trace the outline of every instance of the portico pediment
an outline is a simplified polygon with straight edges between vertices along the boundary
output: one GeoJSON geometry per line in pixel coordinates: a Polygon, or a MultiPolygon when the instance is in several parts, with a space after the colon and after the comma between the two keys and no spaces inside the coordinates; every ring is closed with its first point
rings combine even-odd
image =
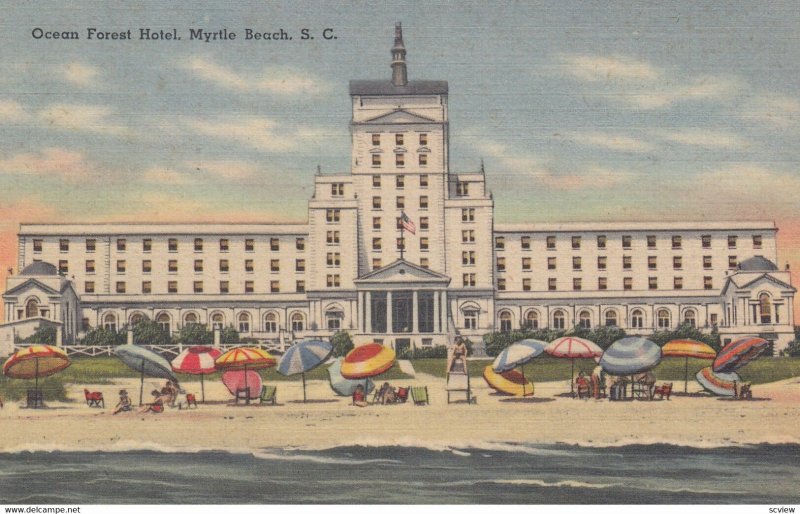
{"type": "Polygon", "coordinates": [[[3,294],[3,298],[11,298],[32,291],[39,291],[49,296],[58,296],[60,293],[54,289],[35,279],[30,279],[8,290],[3,294]]]}
{"type": "Polygon", "coordinates": [[[365,120],[363,123],[376,124],[403,124],[426,123],[434,123],[437,121],[430,118],[401,109],[395,109],[395,110],[370,119],[365,120]]]}
{"type": "Polygon", "coordinates": [[[392,285],[411,286],[416,285],[420,286],[425,285],[429,285],[441,287],[446,287],[449,283],[451,279],[447,276],[419,266],[404,260],[397,260],[387,266],[363,275],[354,281],[357,287],[368,286],[381,286],[392,285]]]}
{"type": "Polygon", "coordinates": [[[755,289],[764,284],[770,285],[783,290],[797,291],[792,285],[768,273],[765,273],[754,276],[747,277],[740,275],[736,275],[729,277],[722,291],[724,297],[729,291],[738,293],[755,289]]]}

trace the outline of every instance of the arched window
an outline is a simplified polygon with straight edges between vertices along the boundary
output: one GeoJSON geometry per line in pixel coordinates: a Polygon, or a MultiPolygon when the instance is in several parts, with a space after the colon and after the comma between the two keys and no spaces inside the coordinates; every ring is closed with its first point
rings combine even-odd
{"type": "Polygon", "coordinates": [[[274,333],[278,332],[278,317],[276,313],[271,312],[266,314],[264,318],[264,331],[270,333],[274,333]]]}
{"type": "Polygon", "coordinates": [[[217,313],[212,314],[211,319],[212,330],[222,330],[224,325],[224,317],[222,313],[217,312],[217,313]]]}
{"type": "Polygon", "coordinates": [[[25,314],[26,318],[38,317],[40,315],[39,308],[39,303],[37,299],[30,299],[26,304],[25,310],[25,314]]]}
{"type": "Polygon", "coordinates": [[[196,313],[190,313],[192,312],[188,313],[184,316],[184,325],[194,324],[198,323],[198,317],[196,313]]]}
{"type": "Polygon", "coordinates": [[[139,312],[138,312],[131,314],[130,321],[130,325],[134,325],[144,320],[144,318],[145,318],[143,314],[139,312]]]}
{"type": "Polygon", "coordinates": [[[696,313],[693,309],[689,309],[684,312],[684,323],[685,323],[694,328],[696,327],[696,313]]]}
{"type": "Polygon", "coordinates": [[[531,329],[539,329],[539,315],[537,311],[533,310],[529,310],[526,314],[525,319],[525,324],[526,328],[531,329]]]}
{"type": "Polygon", "coordinates": [[[591,328],[591,313],[585,310],[580,312],[579,317],[579,327],[588,329],[591,328]]]}
{"type": "Polygon", "coordinates": [[[565,329],[565,315],[564,311],[560,310],[556,310],[553,314],[553,329],[565,329]]]}
{"type": "Polygon", "coordinates": [[[464,324],[464,329],[477,329],[478,323],[479,310],[472,307],[468,307],[463,310],[464,324]]]}
{"type": "Polygon", "coordinates": [[[250,315],[247,313],[241,313],[238,317],[238,331],[241,333],[250,333],[250,315]]]}
{"type": "Polygon", "coordinates": [[[610,309],[605,312],[605,326],[610,327],[617,326],[617,322],[618,316],[616,310],[610,309]]]}
{"type": "Polygon", "coordinates": [[[670,312],[666,309],[661,309],[657,311],[657,321],[659,329],[669,329],[671,325],[670,318],[670,312]]]}
{"type": "Polygon", "coordinates": [[[304,318],[303,314],[298,312],[293,314],[291,318],[292,331],[296,332],[300,332],[304,330],[305,323],[304,322],[304,318]]]}
{"type": "Polygon", "coordinates": [[[759,297],[759,301],[760,323],[764,324],[768,324],[772,323],[771,309],[770,296],[766,293],[762,293],[759,297]]]}
{"type": "Polygon", "coordinates": [[[170,316],[166,313],[160,313],[156,319],[156,321],[162,330],[169,334],[171,333],[171,320],[170,316]]]}
{"type": "Polygon", "coordinates": [[[500,332],[510,332],[512,329],[512,316],[511,312],[507,311],[502,311],[499,316],[500,324],[500,332]]]}
{"type": "Polygon", "coordinates": [[[326,325],[329,330],[340,330],[344,314],[341,310],[331,310],[326,312],[326,325]]]}
{"type": "Polygon", "coordinates": [[[644,315],[643,311],[637,309],[631,312],[631,328],[643,328],[644,324],[644,315]]]}
{"type": "Polygon", "coordinates": [[[117,328],[117,320],[116,316],[112,313],[107,313],[103,318],[103,327],[104,329],[116,332],[117,328]]]}

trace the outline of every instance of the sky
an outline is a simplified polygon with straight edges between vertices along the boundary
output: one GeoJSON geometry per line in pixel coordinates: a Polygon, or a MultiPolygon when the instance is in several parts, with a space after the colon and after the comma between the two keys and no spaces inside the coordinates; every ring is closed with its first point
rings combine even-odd
{"type": "Polygon", "coordinates": [[[797,167],[800,156],[800,10],[794,2],[395,2],[171,2],[71,2],[65,7],[45,7],[27,1],[4,7],[0,33],[0,278],[10,266],[16,267],[16,233],[20,222],[147,221],[304,221],[317,165],[326,173],[349,173],[349,79],[388,79],[394,24],[402,21],[410,78],[450,81],[451,171],[477,171],[483,159],[499,223],[598,220],[775,220],[779,227],[779,263],[800,271],[800,174],[797,167]],[[236,31],[236,41],[208,42],[190,40],[190,29],[236,31]],[[293,41],[244,41],[247,27],[259,32],[287,30],[293,41]],[[180,41],[138,41],[139,29],[177,30],[180,41]],[[87,29],[131,32],[134,40],[87,40],[87,29]],[[34,30],[79,32],[80,40],[35,39],[34,30]],[[322,29],[331,27],[336,39],[323,40],[322,29]],[[302,28],[307,28],[315,39],[301,41],[302,28]]]}

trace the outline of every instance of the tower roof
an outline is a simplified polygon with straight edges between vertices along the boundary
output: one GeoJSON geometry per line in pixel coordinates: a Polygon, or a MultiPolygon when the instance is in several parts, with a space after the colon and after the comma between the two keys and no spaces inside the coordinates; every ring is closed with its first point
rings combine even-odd
{"type": "Polygon", "coordinates": [[[738,265],[738,269],[742,271],[777,271],[778,267],[776,264],[762,256],[757,255],[743,261],[738,265]]]}
{"type": "Polygon", "coordinates": [[[20,274],[20,275],[31,276],[53,276],[58,275],[58,269],[52,264],[41,261],[36,261],[24,267],[20,274]]]}

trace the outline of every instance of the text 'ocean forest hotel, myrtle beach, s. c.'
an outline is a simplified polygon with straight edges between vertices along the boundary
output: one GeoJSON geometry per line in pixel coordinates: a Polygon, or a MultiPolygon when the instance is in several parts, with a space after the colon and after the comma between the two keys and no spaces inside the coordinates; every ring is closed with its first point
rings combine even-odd
{"type": "Polygon", "coordinates": [[[23,224],[19,230],[18,272],[8,278],[4,296],[6,322],[0,330],[4,345],[46,323],[57,327],[61,344],[73,344],[91,327],[103,326],[117,330],[145,316],[172,333],[191,322],[217,327],[234,326],[244,337],[287,342],[310,337],[326,337],[342,329],[351,333],[356,344],[374,340],[396,348],[447,344],[457,333],[476,341],[486,332],[520,328],[620,326],[629,334],[646,334],[688,323],[705,330],[718,330],[724,343],[745,334],[768,338],[779,351],[794,338],[791,275],[777,266],[776,225],[772,222],[618,222],[495,224],[493,198],[485,186],[485,172],[455,173],[449,167],[448,82],[408,80],[402,31],[396,26],[389,80],[357,80],[350,82],[352,159],[349,175],[317,174],[306,222],[294,224],[143,224],[23,224]]]}

